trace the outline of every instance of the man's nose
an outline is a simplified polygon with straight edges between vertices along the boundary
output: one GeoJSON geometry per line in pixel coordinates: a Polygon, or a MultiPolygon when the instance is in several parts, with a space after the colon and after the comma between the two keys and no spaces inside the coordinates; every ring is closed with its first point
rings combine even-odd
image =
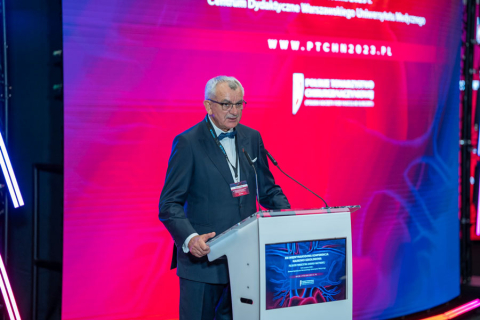
{"type": "Polygon", "coordinates": [[[234,115],[237,115],[238,111],[239,111],[236,106],[235,103],[230,110],[229,112],[234,115]]]}

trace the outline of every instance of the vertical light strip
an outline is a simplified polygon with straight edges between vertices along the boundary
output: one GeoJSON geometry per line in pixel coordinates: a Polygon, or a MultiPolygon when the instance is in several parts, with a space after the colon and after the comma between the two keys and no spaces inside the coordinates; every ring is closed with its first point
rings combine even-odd
{"type": "MultiPolygon", "coordinates": [[[[480,202],[480,186],[479,188],[479,192],[477,196],[477,207],[476,224],[476,232],[475,232],[477,236],[480,236],[480,202]]],[[[480,180],[479,183],[480,185],[480,180]]],[[[479,135],[480,137],[480,134],[479,135]]]]}
{"type": "MultiPolygon", "coordinates": [[[[0,269],[2,277],[2,287],[4,281],[9,299],[13,308],[13,313],[14,311],[15,318],[10,318],[12,319],[21,320],[17,305],[14,297],[13,293],[7,274],[6,269],[4,265],[2,257],[0,255],[0,269]]],[[[2,288],[2,292],[3,294],[3,290],[2,288]]]]}
{"type": "MultiPolygon", "coordinates": [[[[480,184],[479,186],[479,193],[477,196],[478,203],[477,207],[476,224],[476,232],[475,232],[477,236],[480,236],[480,211],[479,213],[480,205],[480,184]]],[[[477,147],[477,155],[480,156],[480,133],[478,134],[477,147]]],[[[480,94],[477,93],[477,99],[480,99],[480,94]]],[[[480,112],[480,108],[479,110],[476,110],[476,112],[480,112]]],[[[478,19],[477,22],[478,24],[478,19]]]]}
{"type": "Polygon", "coordinates": [[[18,200],[19,206],[23,206],[24,204],[23,198],[20,192],[20,190],[9,158],[3,138],[3,137],[0,132],[0,146],[3,157],[6,164],[9,175],[12,181],[13,187],[16,197],[18,200]]]}
{"type": "Polygon", "coordinates": [[[480,299],[477,299],[451,310],[440,315],[435,316],[422,319],[423,320],[446,320],[455,318],[463,314],[476,308],[480,307],[480,299]]]}
{"type": "MultiPolygon", "coordinates": [[[[7,186],[12,199],[13,204],[15,208],[18,208],[19,206],[17,199],[14,193],[13,187],[11,182],[10,177],[8,173],[4,159],[2,155],[0,155],[0,165],[2,169],[7,186]]],[[[1,138],[1,133],[0,136],[1,138]]]]}

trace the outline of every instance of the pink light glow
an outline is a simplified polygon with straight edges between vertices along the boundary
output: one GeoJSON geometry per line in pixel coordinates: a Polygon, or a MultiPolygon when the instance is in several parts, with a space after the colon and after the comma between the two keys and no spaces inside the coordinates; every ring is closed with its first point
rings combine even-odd
{"type": "Polygon", "coordinates": [[[4,296],[5,305],[6,305],[10,320],[15,319],[10,302],[7,294],[5,285],[3,279],[0,282],[0,287],[2,294],[3,298],[4,296]]]}
{"type": "Polygon", "coordinates": [[[451,310],[440,315],[422,319],[423,320],[443,320],[452,319],[458,317],[458,316],[463,314],[480,306],[480,299],[477,299],[451,310]]]}
{"type": "MultiPolygon", "coordinates": [[[[479,236],[480,234],[480,204],[480,200],[477,206],[477,210],[476,225],[476,235],[479,236]]],[[[479,194],[476,196],[480,197],[480,187],[479,190],[479,194]]]]}
{"type": "Polygon", "coordinates": [[[11,320],[21,320],[18,309],[8,278],[4,264],[3,260],[0,255],[0,269],[2,281],[0,281],[0,286],[5,302],[11,320]],[[13,306],[13,312],[11,311],[13,306]]]}
{"type": "Polygon", "coordinates": [[[445,313],[445,314],[448,318],[446,319],[451,319],[465,313],[478,307],[480,307],[480,299],[477,299],[470,302],[452,310],[445,313]]]}

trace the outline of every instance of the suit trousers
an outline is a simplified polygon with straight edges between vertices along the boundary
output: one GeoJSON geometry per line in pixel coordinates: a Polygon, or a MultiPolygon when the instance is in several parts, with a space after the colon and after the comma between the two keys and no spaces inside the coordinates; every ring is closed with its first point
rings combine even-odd
{"type": "Polygon", "coordinates": [[[180,315],[179,320],[232,320],[232,309],[230,288],[229,284],[211,284],[194,281],[182,278],[180,278],[180,315]]]}

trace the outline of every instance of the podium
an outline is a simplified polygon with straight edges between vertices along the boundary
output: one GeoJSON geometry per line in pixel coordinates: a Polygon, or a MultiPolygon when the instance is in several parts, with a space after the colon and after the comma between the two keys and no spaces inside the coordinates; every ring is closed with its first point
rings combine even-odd
{"type": "Polygon", "coordinates": [[[246,319],[250,320],[335,319],[352,319],[352,262],[351,221],[350,214],[361,206],[346,206],[304,210],[285,210],[261,211],[254,214],[207,242],[210,247],[209,261],[227,258],[228,262],[232,301],[233,317],[236,320],[246,319]]]}

